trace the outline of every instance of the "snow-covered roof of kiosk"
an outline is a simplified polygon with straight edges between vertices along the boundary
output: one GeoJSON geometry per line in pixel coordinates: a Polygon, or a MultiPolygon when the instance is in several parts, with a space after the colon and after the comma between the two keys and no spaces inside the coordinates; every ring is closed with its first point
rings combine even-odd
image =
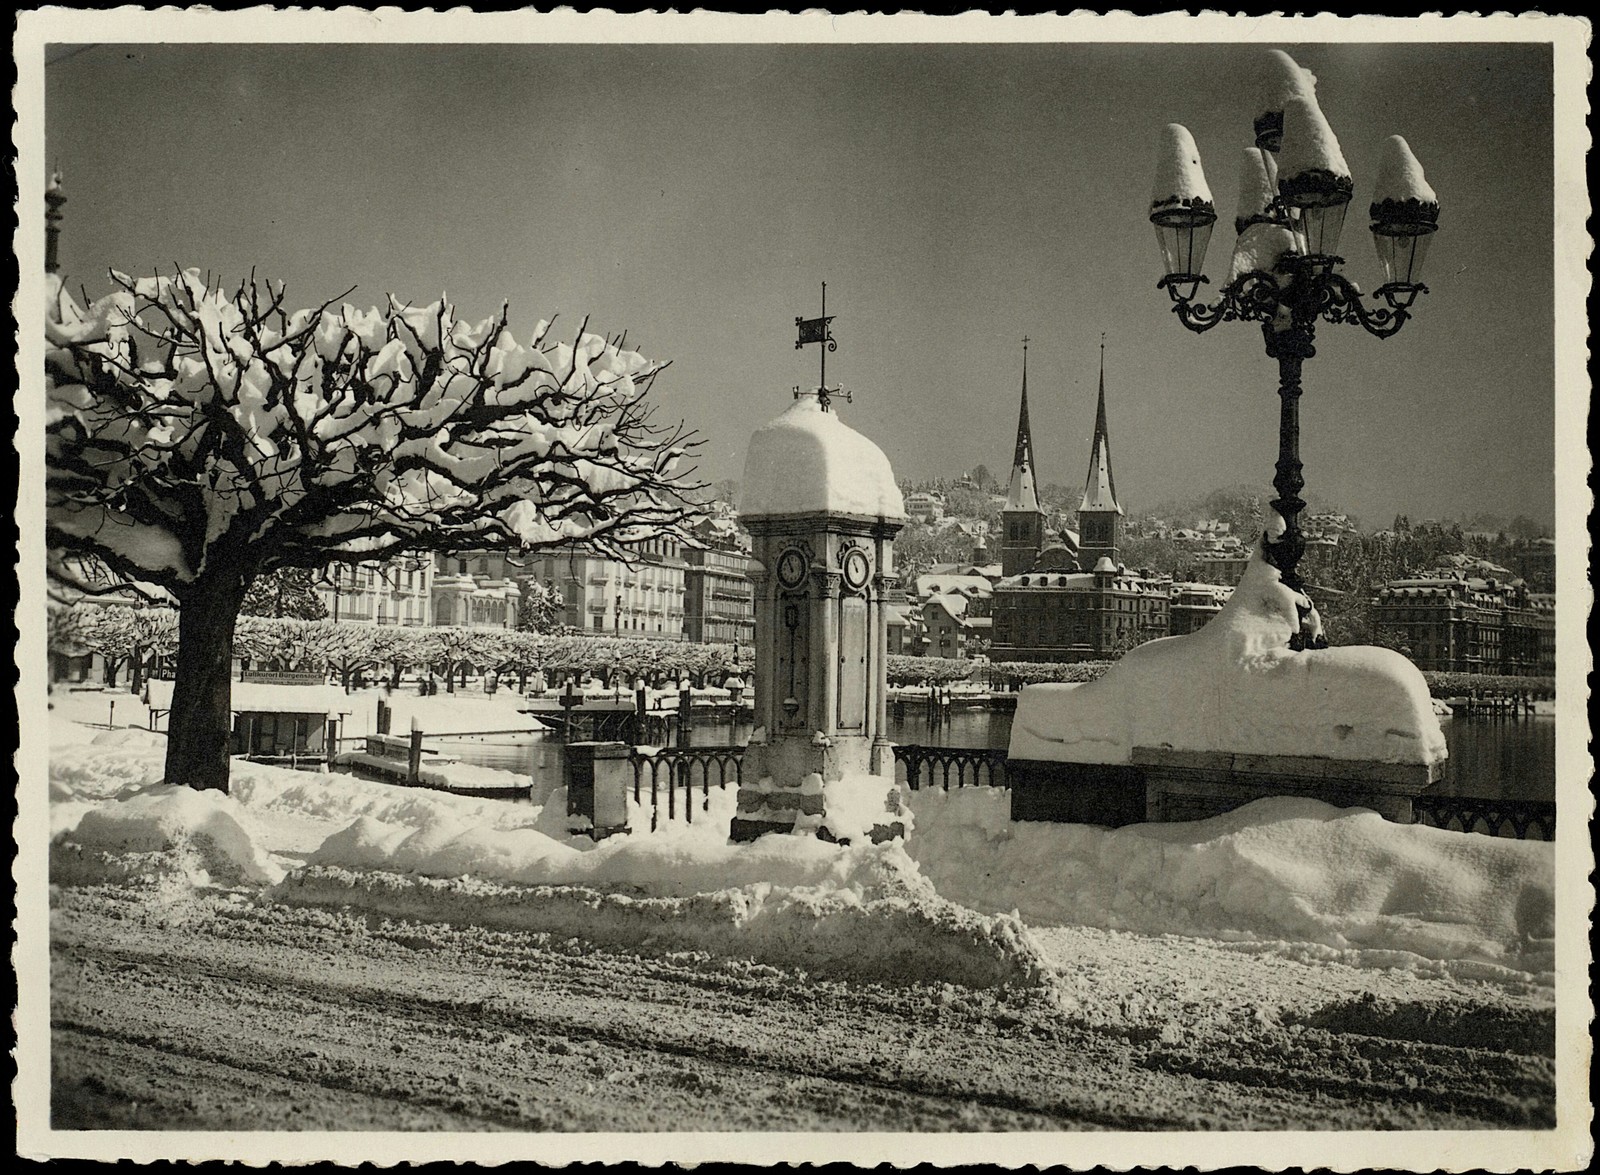
{"type": "Polygon", "coordinates": [[[801,395],[783,414],[751,435],[740,493],[739,512],[742,517],[827,512],[861,517],[905,519],[904,503],[887,457],[871,440],[843,423],[835,411],[823,411],[814,395],[801,395]]]}
{"type": "MultiPolygon", "coordinates": [[[[268,713],[316,713],[329,714],[350,713],[353,708],[350,698],[339,687],[324,685],[290,685],[270,683],[234,681],[231,686],[230,706],[233,713],[253,712],[268,713]]],[[[155,709],[170,710],[174,683],[163,679],[154,679],[147,682],[149,705],[155,709]]]]}

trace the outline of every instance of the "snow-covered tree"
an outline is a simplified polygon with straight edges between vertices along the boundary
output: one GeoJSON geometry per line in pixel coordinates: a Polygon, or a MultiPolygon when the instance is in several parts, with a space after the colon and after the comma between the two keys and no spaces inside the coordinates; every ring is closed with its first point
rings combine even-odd
{"type": "Polygon", "coordinates": [[[390,668],[389,684],[391,688],[399,688],[404,670],[426,666],[436,654],[428,635],[433,629],[405,626],[380,626],[373,639],[373,654],[378,662],[388,664],[390,668]]]}
{"type": "Polygon", "coordinates": [[[479,668],[499,660],[498,635],[506,630],[459,627],[437,627],[430,630],[435,661],[442,666],[448,692],[454,693],[458,673],[464,686],[469,667],[479,668]]]}
{"type": "Polygon", "coordinates": [[[311,634],[327,664],[347,694],[356,676],[377,666],[385,657],[386,650],[380,640],[384,629],[376,624],[340,622],[324,619],[310,624],[311,634]]]}
{"type": "Polygon", "coordinates": [[[234,645],[239,655],[258,665],[284,671],[316,671],[326,667],[327,658],[318,622],[286,617],[282,618],[257,617],[246,614],[240,616],[235,628],[234,645]]]}
{"type": "Polygon", "coordinates": [[[122,664],[125,660],[130,668],[129,691],[138,692],[142,684],[142,674],[147,662],[171,654],[177,647],[179,620],[171,609],[118,606],[82,605],[77,630],[79,638],[84,646],[100,654],[106,666],[106,684],[114,687],[122,664]]]}
{"type": "Polygon", "coordinates": [[[281,567],[258,576],[247,592],[241,606],[241,614],[269,617],[289,617],[307,620],[317,620],[327,616],[327,609],[316,589],[315,573],[309,569],[294,567],[281,567]]]}
{"type": "Polygon", "coordinates": [[[180,605],[179,642],[166,765],[168,782],[227,788],[231,661],[236,616],[252,583],[267,571],[382,559],[407,551],[535,548],[577,540],[620,558],[627,543],[668,534],[693,545],[685,459],[693,439],[680,427],[657,427],[645,397],[661,366],[580,327],[571,342],[556,342],[543,321],[521,342],[511,335],[506,311],[476,323],[460,320],[444,299],[420,308],[396,302],[367,311],[332,303],[288,313],[281,284],[248,280],[230,292],[192,270],[144,279],[113,273],[114,292],[80,314],[51,316],[47,324],[47,536],[54,574],[70,579],[74,556],[94,555],[117,575],[165,589],[180,605]]]}
{"type": "Polygon", "coordinates": [[[518,614],[517,628],[524,632],[547,632],[551,630],[563,607],[563,600],[558,590],[545,582],[531,578],[522,580],[518,614]]]}

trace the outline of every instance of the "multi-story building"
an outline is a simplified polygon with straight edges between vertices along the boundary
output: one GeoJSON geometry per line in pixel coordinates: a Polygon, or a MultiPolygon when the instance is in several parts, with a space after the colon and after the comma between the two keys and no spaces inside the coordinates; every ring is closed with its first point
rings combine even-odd
{"type": "Polygon", "coordinates": [[[920,490],[907,493],[904,498],[906,514],[927,523],[939,522],[944,517],[944,501],[942,495],[934,491],[920,490]]]}
{"type": "Polygon", "coordinates": [[[393,559],[352,565],[331,563],[321,574],[315,589],[331,619],[344,622],[396,625],[427,625],[435,623],[432,593],[436,556],[401,556],[393,559]]]}
{"type": "Polygon", "coordinates": [[[1547,675],[1555,673],[1555,631],[1553,601],[1528,592],[1524,581],[1469,577],[1453,570],[1389,581],[1380,587],[1373,601],[1373,624],[1377,636],[1401,643],[1414,663],[1424,670],[1513,675],[1547,675]]]}
{"type": "Polygon", "coordinates": [[[739,646],[752,646],[754,642],[754,587],[749,575],[754,562],[748,552],[732,544],[684,551],[684,636],[697,643],[727,643],[739,646]]]}
{"type": "Polygon", "coordinates": [[[1170,585],[1169,620],[1170,636],[1186,635],[1199,629],[1220,612],[1233,592],[1230,586],[1193,582],[1178,582],[1170,585]]]}
{"type": "Polygon", "coordinates": [[[1105,658],[1170,632],[1169,579],[1128,569],[1118,562],[1124,516],[1114,487],[1105,404],[1104,356],[1102,352],[1095,430],[1084,493],[1078,508],[1079,539],[1075,550],[1062,541],[1046,545],[1043,518],[1034,491],[1033,454],[1026,404],[1026,368],[1010,492],[1003,518],[1002,579],[994,586],[990,657],[996,661],[1079,661],[1105,658]]]}
{"type": "Polygon", "coordinates": [[[993,583],[987,576],[980,574],[940,574],[928,573],[918,577],[915,585],[921,623],[918,652],[928,656],[958,658],[972,655],[974,641],[983,641],[985,648],[991,635],[993,583]]]}
{"type": "Polygon", "coordinates": [[[522,581],[532,572],[528,564],[516,554],[503,552],[462,551],[436,555],[430,596],[436,625],[472,628],[516,628],[518,624],[522,581]]]}
{"type": "Polygon", "coordinates": [[[632,546],[629,561],[614,559],[581,544],[558,549],[530,562],[540,579],[557,591],[560,605],[557,622],[590,632],[675,639],[685,638],[686,563],[677,540],[662,536],[632,546]]]}

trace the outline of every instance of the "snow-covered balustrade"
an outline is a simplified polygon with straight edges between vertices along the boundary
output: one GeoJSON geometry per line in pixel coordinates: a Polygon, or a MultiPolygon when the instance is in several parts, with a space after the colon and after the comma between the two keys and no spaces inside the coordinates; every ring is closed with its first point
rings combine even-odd
{"type": "Polygon", "coordinates": [[[1239,585],[1219,615],[1194,634],[1149,642],[1132,650],[1097,682],[1027,686],[1019,700],[1009,751],[1014,817],[1118,825],[1148,820],[1186,820],[1224,812],[1263,795],[1295,795],[1373,809],[1394,821],[1411,822],[1411,799],[1443,775],[1446,746],[1422,673],[1400,653],[1374,646],[1293,650],[1288,642],[1295,632],[1320,631],[1320,621],[1305,596],[1289,589],[1258,547],[1239,585]]]}

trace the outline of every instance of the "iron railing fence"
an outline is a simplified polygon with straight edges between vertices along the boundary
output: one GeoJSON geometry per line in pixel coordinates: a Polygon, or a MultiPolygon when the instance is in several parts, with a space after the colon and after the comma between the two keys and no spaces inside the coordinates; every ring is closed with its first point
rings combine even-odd
{"type": "Polygon", "coordinates": [[[668,820],[682,819],[687,823],[693,823],[697,788],[699,792],[699,811],[709,811],[712,784],[724,791],[731,782],[736,788],[742,781],[743,746],[669,747],[646,753],[635,750],[630,757],[633,769],[633,800],[642,806],[647,797],[651,807],[651,830],[656,830],[663,813],[668,820]]]}
{"type": "Polygon", "coordinates": [[[1414,823],[1460,832],[1481,832],[1493,836],[1513,836],[1518,839],[1554,841],[1558,808],[1554,802],[1491,799],[1462,796],[1424,795],[1413,800],[1414,823]]]}
{"type": "Polygon", "coordinates": [[[912,790],[918,790],[923,786],[938,786],[947,791],[950,787],[981,786],[1010,787],[1007,772],[1007,751],[1003,748],[974,748],[914,745],[895,745],[894,758],[904,769],[907,786],[912,790]]]}

